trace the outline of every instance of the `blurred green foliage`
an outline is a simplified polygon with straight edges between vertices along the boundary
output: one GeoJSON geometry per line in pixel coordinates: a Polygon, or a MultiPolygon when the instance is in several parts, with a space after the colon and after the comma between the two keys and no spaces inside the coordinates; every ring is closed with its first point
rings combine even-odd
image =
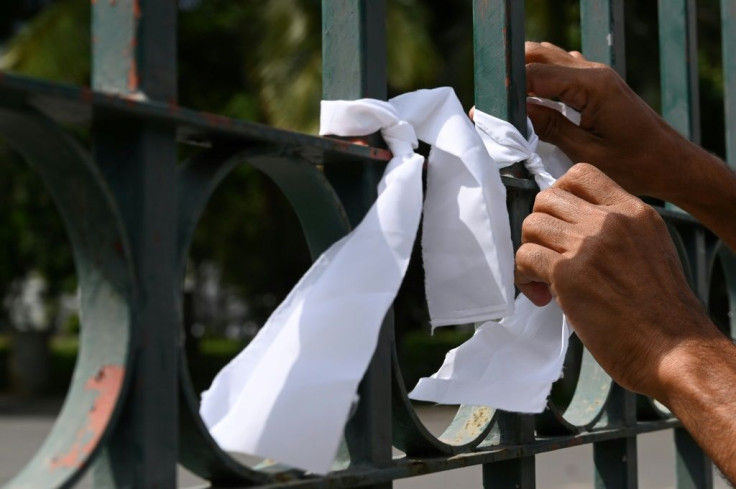
{"type": "MultiPolygon", "coordinates": [[[[281,0],[257,1],[201,0],[182,10],[179,19],[179,92],[182,105],[295,130],[313,132],[317,129],[321,82],[321,49],[320,2],[313,0],[281,0]]],[[[256,305],[255,315],[260,319],[286,294],[310,262],[296,218],[278,189],[252,168],[242,167],[229,176],[212,199],[197,231],[190,256],[194,279],[200,263],[213,262],[223,271],[222,281],[256,305]]],[[[473,100],[472,41],[472,0],[387,0],[389,94],[395,94],[419,88],[447,85],[453,86],[468,108],[473,100]]],[[[5,296],[12,281],[36,268],[48,278],[52,292],[74,290],[73,263],[61,222],[40,181],[6,145],[0,145],[0,298],[5,296]]],[[[56,0],[32,19],[22,0],[4,0],[0,6],[0,37],[8,39],[0,52],[0,68],[24,74],[69,83],[88,85],[90,77],[90,0],[56,0]]],[[[723,132],[718,1],[714,0],[698,1],[701,88],[704,146],[723,155],[723,132]]],[[[626,2],[627,68],[630,83],[653,106],[658,108],[659,86],[656,2],[626,2]]],[[[526,0],[527,37],[532,40],[549,40],[570,49],[580,49],[579,3],[574,0],[526,0]]],[[[399,334],[426,324],[421,267],[414,262],[400,294],[396,309],[399,334]]],[[[84,131],[76,134],[86,140],[84,131]]]]}

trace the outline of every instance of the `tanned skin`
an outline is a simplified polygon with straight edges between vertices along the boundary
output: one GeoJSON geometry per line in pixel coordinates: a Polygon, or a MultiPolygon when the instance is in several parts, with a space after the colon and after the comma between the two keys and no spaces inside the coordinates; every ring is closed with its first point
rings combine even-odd
{"type": "Polygon", "coordinates": [[[668,406],[731,482],[736,481],[736,346],[712,324],[702,305],[688,287],[674,246],[660,215],[634,195],[644,195],[666,200],[689,212],[720,237],[732,250],[736,249],[736,175],[717,158],[683,138],[632,92],[623,80],[608,66],[586,61],[578,52],[569,53],[548,43],[526,43],[527,89],[530,95],[561,100],[581,112],[581,127],[575,126],[557,112],[537,105],[528,105],[529,115],[540,138],[558,146],[574,161],[586,161],[575,166],[551,188],[538,194],[533,211],[523,223],[522,244],[516,255],[516,284],[538,306],[556,299],[580,338],[605,370],[625,388],[654,397],[668,406]]]}

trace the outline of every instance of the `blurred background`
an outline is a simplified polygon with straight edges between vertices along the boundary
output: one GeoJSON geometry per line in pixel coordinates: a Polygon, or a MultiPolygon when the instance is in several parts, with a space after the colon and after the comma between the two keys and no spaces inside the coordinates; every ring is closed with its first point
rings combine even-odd
{"type": "MultiPolygon", "coordinates": [[[[321,47],[320,2],[316,0],[179,0],[179,96],[181,105],[297,131],[316,133],[321,92],[321,47]]],[[[254,169],[244,165],[228,177],[209,204],[195,236],[183,289],[185,296],[185,325],[189,360],[197,389],[204,389],[217,370],[252,338],[268,316],[310,264],[297,219],[278,189],[254,169]]],[[[65,393],[76,357],[79,316],[74,265],[61,220],[39,177],[0,139],[0,395],[60,396],[65,393]]],[[[473,99],[472,32],[471,0],[388,0],[388,77],[390,94],[450,84],[469,109],[473,99]]],[[[0,4],[0,70],[80,85],[90,85],[90,0],[3,0],[0,4]]],[[[418,260],[414,259],[396,304],[398,346],[407,386],[438,368],[447,350],[471,335],[472,327],[445,328],[430,337],[423,288],[423,272],[418,260]]],[[[724,155],[718,0],[698,1],[698,13],[703,143],[710,151],[724,155]]],[[[629,82],[655,109],[659,108],[657,1],[626,2],[627,71],[629,82]]],[[[549,40],[569,50],[580,49],[579,6],[578,0],[526,0],[528,40],[549,40]]],[[[86,145],[89,132],[72,126],[69,130],[86,145]]],[[[181,148],[182,161],[190,155],[191,149],[181,148]]]]}

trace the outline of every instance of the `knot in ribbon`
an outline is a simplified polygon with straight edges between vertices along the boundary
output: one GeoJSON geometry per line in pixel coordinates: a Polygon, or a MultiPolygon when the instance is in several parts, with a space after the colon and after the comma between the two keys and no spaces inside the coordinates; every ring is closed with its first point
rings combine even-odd
{"type": "Polygon", "coordinates": [[[380,131],[393,153],[378,187],[378,197],[359,225],[320,257],[271,316],[253,341],[217,375],[210,389],[202,395],[201,416],[223,449],[273,458],[287,464],[321,473],[329,470],[359,384],[375,349],[382,321],[396,295],[407,268],[422,214],[424,218],[422,244],[428,306],[432,327],[499,319],[513,311],[513,254],[504,187],[493,160],[451,88],[442,88],[405,94],[386,102],[367,99],[352,101],[322,101],[320,134],[360,136],[380,131]],[[427,162],[427,189],[423,203],[422,186],[423,157],[413,152],[421,139],[432,146],[427,162]]]}
{"type": "MultiPolygon", "coordinates": [[[[543,307],[536,307],[525,295],[521,294],[516,298],[514,314],[504,318],[498,323],[490,321],[478,324],[474,336],[447,354],[444,363],[434,375],[421,379],[410,395],[413,399],[448,404],[462,404],[491,406],[513,412],[537,413],[543,411],[553,382],[560,378],[571,329],[557,303],[553,301],[543,307]]],[[[524,160],[525,166],[534,177],[540,189],[548,188],[573,164],[557,147],[540,141],[527,119],[528,139],[523,137],[511,124],[476,109],[474,116],[475,126],[487,149],[500,168],[524,160]]],[[[560,103],[538,99],[528,99],[533,103],[541,104],[559,111],[574,123],[579,123],[579,114],[560,103]]]]}

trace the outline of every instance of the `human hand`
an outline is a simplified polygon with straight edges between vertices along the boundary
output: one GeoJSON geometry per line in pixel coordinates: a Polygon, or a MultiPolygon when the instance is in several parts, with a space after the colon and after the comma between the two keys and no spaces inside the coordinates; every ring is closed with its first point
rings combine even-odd
{"type": "Polygon", "coordinates": [[[551,188],[538,194],[533,211],[522,224],[522,245],[516,253],[516,284],[537,305],[543,305],[555,298],[580,338],[605,370],[624,387],[663,399],[668,385],[676,375],[684,346],[703,339],[721,336],[688,286],[676,251],[663,221],[654,209],[628,193],[599,170],[589,164],[577,164],[551,188]]]}
{"type": "Polygon", "coordinates": [[[540,138],[558,146],[575,162],[586,161],[598,167],[629,192],[636,195],[646,195],[677,203],[678,199],[688,191],[686,172],[695,158],[692,154],[701,150],[681,136],[633,92],[613,69],[605,65],[588,61],[578,52],[569,53],[551,44],[526,42],[526,68],[527,90],[531,95],[547,98],[558,99],[582,113],[579,128],[554,110],[531,103],[527,105],[529,115],[540,138]]]}

